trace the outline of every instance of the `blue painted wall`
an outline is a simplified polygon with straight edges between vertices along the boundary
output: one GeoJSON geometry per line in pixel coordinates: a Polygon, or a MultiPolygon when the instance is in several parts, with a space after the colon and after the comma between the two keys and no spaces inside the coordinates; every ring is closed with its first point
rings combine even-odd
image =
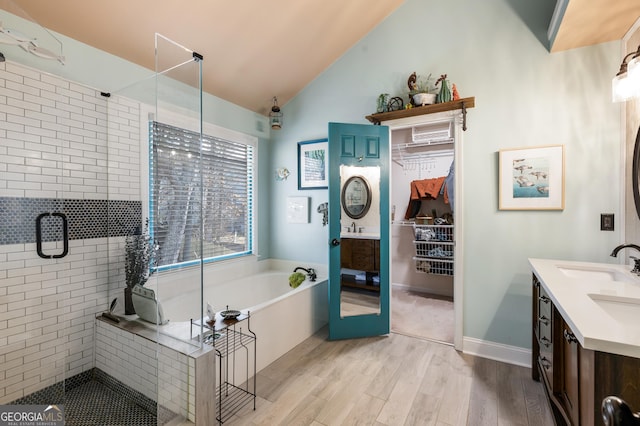
{"type": "Polygon", "coordinates": [[[621,214],[621,144],[620,107],[610,102],[610,80],[619,67],[620,44],[616,42],[550,54],[544,41],[554,2],[532,2],[524,0],[450,0],[446,2],[409,0],[283,107],[285,122],[282,131],[273,134],[272,169],[285,166],[294,172],[288,181],[272,183],[271,257],[313,262],[327,262],[327,232],[314,208],[327,200],[327,191],[297,191],[296,148],[297,141],[326,137],[329,121],[366,123],[364,116],[375,111],[378,93],[406,96],[406,79],[411,72],[440,74],[447,73],[463,97],[475,96],[477,106],[469,111],[463,151],[464,219],[464,336],[525,348],[530,348],[530,274],[527,257],[543,257],[608,262],[610,249],[620,242],[620,232],[599,232],[600,212],[615,213],[618,220],[621,214]],[[566,201],[564,211],[522,212],[498,211],[498,150],[508,148],[537,146],[549,144],[565,144],[566,166],[566,201]],[[285,220],[285,202],[288,195],[306,195],[312,198],[312,223],[307,225],[288,225],[285,220]]]}
{"type": "MultiPolygon", "coordinates": [[[[620,242],[621,233],[599,231],[599,213],[614,213],[619,220],[622,192],[620,106],[610,103],[610,79],[619,67],[620,43],[614,42],[550,55],[543,40],[553,8],[553,1],[507,0],[450,0],[443,2],[428,0],[409,0],[283,107],[285,118],[283,129],[270,135],[263,117],[218,98],[205,95],[204,112],[206,121],[260,137],[258,224],[259,251],[262,256],[309,262],[327,263],[327,230],[315,208],[328,199],[327,190],[297,191],[296,142],[327,137],[327,122],[367,123],[364,116],[375,111],[377,94],[405,95],[406,79],[411,72],[441,74],[446,72],[463,97],[476,96],[476,108],[469,110],[469,130],[465,133],[463,157],[464,213],[464,336],[526,348],[530,347],[530,274],[526,258],[533,256],[608,262],[610,249],[620,242]],[[566,156],[566,206],[563,212],[506,212],[497,210],[497,153],[499,149],[545,145],[564,144],[566,156]],[[286,224],[286,196],[311,196],[311,224],[286,224]],[[287,181],[276,182],[273,175],[278,167],[286,167],[293,173],[287,181]]],[[[14,60],[107,91],[115,91],[148,76],[148,71],[108,54],[58,35],[65,45],[66,67],[26,55],[18,48],[1,46],[8,60],[14,60]]],[[[12,21],[2,12],[3,25],[12,28],[12,21]]],[[[215,66],[205,58],[204,66],[215,66]]]]}

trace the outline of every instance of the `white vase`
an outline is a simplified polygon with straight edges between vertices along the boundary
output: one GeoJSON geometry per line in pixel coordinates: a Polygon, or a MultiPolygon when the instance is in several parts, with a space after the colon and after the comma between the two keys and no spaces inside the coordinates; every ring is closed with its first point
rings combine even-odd
{"type": "Polygon", "coordinates": [[[436,100],[436,94],[426,93],[418,93],[414,95],[413,96],[414,103],[416,106],[420,106],[434,104],[436,100]]]}

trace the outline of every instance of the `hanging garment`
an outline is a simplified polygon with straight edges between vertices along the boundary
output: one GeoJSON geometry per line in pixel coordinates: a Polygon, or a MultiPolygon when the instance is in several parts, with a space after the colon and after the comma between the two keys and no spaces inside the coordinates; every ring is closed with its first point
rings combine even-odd
{"type": "Polygon", "coordinates": [[[454,182],[455,176],[454,169],[455,171],[454,164],[453,160],[450,166],[449,172],[445,179],[445,183],[439,193],[447,196],[451,207],[451,212],[454,213],[454,203],[455,199],[454,192],[454,187],[455,189],[454,182]]]}
{"type": "MultiPolygon", "coordinates": [[[[405,215],[405,219],[407,220],[415,217],[420,210],[421,200],[433,199],[437,199],[443,186],[445,180],[444,176],[435,178],[419,180],[415,180],[411,182],[411,191],[410,200],[405,215]]],[[[445,203],[448,203],[448,196],[445,191],[444,198],[445,203]]]]}

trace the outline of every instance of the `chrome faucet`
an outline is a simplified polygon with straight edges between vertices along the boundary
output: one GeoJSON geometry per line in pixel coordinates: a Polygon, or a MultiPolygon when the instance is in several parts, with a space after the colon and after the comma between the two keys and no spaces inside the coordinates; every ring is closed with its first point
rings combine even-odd
{"type": "Polygon", "coordinates": [[[350,225],[351,232],[355,233],[356,231],[356,226],[355,222],[352,222],[351,227],[350,225]]]}
{"type": "Polygon", "coordinates": [[[314,269],[312,268],[308,268],[308,269],[301,267],[296,267],[293,272],[298,272],[296,271],[301,270],[307,273],[307,275],[310,281],[313,282],[316,280],[317,276],[317,275],[314,269]]]}
{"type": "MultiPolygon", "coordinates": [[[[623,244],[614,248],[611,254],[612,257],[617,257],[618,252],[623,249],[626,248],[633,248],[640,252],[640,246],[633,244],[623,244]]],[[[630,272],[640,276],[640,261],[637,257],[631,256],[629,257],[634,260],[634,268],[630,272]]]]}

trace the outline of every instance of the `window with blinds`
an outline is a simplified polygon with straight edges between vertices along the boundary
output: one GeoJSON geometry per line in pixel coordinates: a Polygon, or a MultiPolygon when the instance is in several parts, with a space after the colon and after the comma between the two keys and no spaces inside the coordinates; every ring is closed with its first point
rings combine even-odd
{"type": "Polygon", "coordinates": [[[150,124],[150,210],[152,218],[151,224],[156,243],[159,247],[157,255],[157,267],[161,269],[199,262],[201,257],[207,261],[223,259],[252,253],[253,146],[220,138],[204,135],[201,143],[199,133],[153,121],[150,124]]]}

